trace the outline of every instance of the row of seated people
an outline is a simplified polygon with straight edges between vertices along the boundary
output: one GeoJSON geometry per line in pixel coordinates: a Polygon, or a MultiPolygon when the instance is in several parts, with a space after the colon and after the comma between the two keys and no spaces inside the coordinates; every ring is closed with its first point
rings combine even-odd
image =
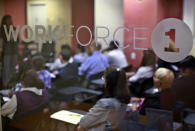
{"type": "Polygon", "coordinates": [[[38,55],[37,56],[35,55],[32,59],[30,54],[24,54],[24,56],[20,59],[22,60],[19,65],[19,70],[9,82],[11,87],[15,86],[16,82],[18,82],[20,77],[24,74],[25,71],[32,68],[36,70],[38,73],[40,78],[44,81],[46,88],[51,88],[52,84],[51,83],[51,77],[56,75],[56,81],[54,85],[56,84],[59,86],[64,87],[63,83],[68,80],[74,78],[78,76],[83,76],[88,80],[94,75],[104,71],[109,65],[114,65],[118,66],[122,68],[128,66],[128,64],[124,54],[121,50],[117,49],[118,43],[117,41],[115,46],[114,40],[113,42],[112,40],[109,47],[106,51],[107,51],[106,56],[101,53],[100,51],[101,47],[100,44],[92,43],[89,47],[89,51],[90,56],[85,52],[85,48],[80,46],[79,47],[79,53],[73,56],[71,49],[68,45],[64,45],[61,47],[61,51],[58,58],[56,59],[54,63],[50,63],[48,67],[49,70],[45,70],[45,61],[43,57],[38,55]],[[52,76],[50,74],[49,76],[49,71],[51,72],[52,76]]]}
{"type": "MultiPolygon", "coordinates": [[[[83,128],[87,129],[95,126],[98,130],[103,128],[101,119],[102,121],[109,120],[112,124],[114,129],[116,122],[109,114],[109,113],[113,114],[110,109],[110,107],[116,109],[123,109],[118,107],[120,105],[126,105],[130,100],[130,92],[127,86],[127,77],[130,77],[129,80],[130,81],[135,77],[146,75],[148,73],[142,73],[148,69],[143,67],[149,67],[154,72],[155,68],[153,65],[142,66],[143,71],[139,68],[137,72],[134,73],[132,72],[126,74],[121,68],[111,67],[107,64],[101,61],[107,61],[106,57],[103,56],[98,50],[97,46],[90,45],[90,49],[93,54],[83,62],[80,66],[76,63],[74,69],[74,62],[70,59],[72,55],[70,49],[63,49],[60,56],[60,60],[64,66],[56,72],[51,72],[60,78],[55,81],[61,81],[60,85],[66,83],[65,78],[75,74],[75,76],[86,74],[87,72],[86,79],[89,79],[90,73],[89,74],[90,69],[95,69],[100,65],[107,65],[104,67],[105,73],[104,72],[105,88],[105,97],[99,100],[95,106],[90,111],[86,116],[81,119],[80,126],[81,130],[83,128]],[[106,117],[97,118],[99,117],[93,117],[95,113],[101,114],[106,117]],[[100,120],[99,122],[95,122],[96,120],[100,120]],[[69,67],[70,70],[65,69],[69,67]]],[[[181,62],[181,66],[180,66],[182,77],[178,78],[174,81],[175,75],[172,71],[166,68],[160,68],[154,73],[150,73],[150,77],[153,77],[154,81],[154,86],[160,90],[156,95],[156,93],[151,97],[146,97],[141,107],[140,112],[144,112],[144,109],[148,107],[166,109],[171,110],[175,105],[176,101],[183,101],[186,108],[187,107],[194,108],[193,92],[194,90],[193,85],[194,81],[194,57],[190,56],[181,62]],[[172,91],[172,86],[175,91],[172,91]],[[154,100],[156,102],[150,102],[154,100]]],[[[17,84],[21,89],[22,94],[28,92],[26,95],[29,96],[29,101],[31,101],[31,105],[29,105],[23,101],[24,97],[18,97],[16,93],[11,96],[11,101],[3,105],[2,110],[6,113],[1,113],[5,116],[11,116],[12,119],[16,112],[20,109],[24,112],[33,109],[34,105],[40,105],[35,102],[31,99],[36,97],[38,100],[38,96],[42,96],[43,104],[47,104],[47,99],[45,99],[44,91],[51,87],[51,77],[50,73],[46,70],[44,68],[45,65],[43,57],[39,56],[32,57],[32,62],[25,62],[28,66],[24,67],[29,71],[20,70],[23,72],[20,79],[21,84],[17,84]],[[44,83],[41,86],[35,83],[40,80],[44,83]],[[8,109],[12,104],[14,108],[8,109]],[[18,107],[21,105],[24,105],[25,108],[18,107]],[[22,104],[17,103],[22,100],[22,104]],[[27,95],[32,93],[34,96],[27,95]],[[36,80],[38,76],[40,79],[36,80]],[[24,87],[20,87],[21,85],[24,87]],[[30,70],[33,69],[34,71],[30,70]],[[30,89],[27,88],[30,87],[30,89]],[[42,91],[37,90],[38,89],[42,91]]],[[[38,102],[42,102],[41,100],[38,102]]]]}
{"type": "MultiPolygon", "coordinates": [[[[94,42],[89,48],[89,53],[90,51],[91,55],[89,58],[82,50],[84,48],[80,48],[82,53],[78,54],[73,57],[72,52],[69,46],[65,45],[66,46],[62,46],[62,49],[58,59],[53,64],[49,66],[50,70],[45,69],[45,63],[44,58],[40,55],[36,55],[31,58],[28,53],[24,55],[22,61],[19,65],[19,68],[17,72],[13,76],[9,82],[11,87],[14,87],[14,91],[19,92],[23,92],[24,87],[25,88],[32,88],[32,90],[28,89],[33,92],[36,87],[36,81],[33,81],[35,80],[29,78],[29,80],[32,80],[32,83],[35,82],[35,85],[27,86],[23,82],[26,77],[26,73],[27,73],[32,70],[36,72],[39,78],[44,84],[45,85],[41,87],[45,90],[52,89],[52,87],[62,88],[77,82],[75,80],[79,75],[83,75],[85,76],[87,80],[94,74],[96,73],[103,72],[109,65],[108,59],[99,51],[101,48],[99,44],[96,46],[94,42]],[[52,76],[55,76],[55,79],[52,80],[52,76]]],[[[118,52],[121,52],[121,56],[125,59],[122,60],[124,64],[121,64],[118,60],[117,63],[119,64],[123,67],[127,66],[127,62],[124,55],[121,50],[116,49],[116,47],[114,41],[112,41],[109,48],[110,51],[115,50],[118,52]]],[[[4,111],[6,110],[7,112],[7,107],[9,107],[9,103],[10,104],[14,103],[12,101],[7,103],[3,106],[4,111]]],[[[15,92],[11,93],[10,94],[11,100],[14,99],[15,102],[16,97],[14,96],[15,92]]],[[[9,110],[6,114],[6,116],[10,115],[10,114],[9,110]]],[[[112,55],[107,55],[107,57],[110,56],[110,59],[112,55]]],[[[111,63],[114,60],[110,60],[111,63]]],[[[34,77],[30,75],[29,77],[34,77]]],[[[38,105],[40,104],[35,104],[38,105]]]]}
{"type": "MultiPolygon", "coordinates": [[[[139,110],[140,114],[145,114],[146,108],[153,108],[172,111],[174,115],[174,120],[178,121],[180,119],[178,115],[182,115],[182,110],[179,110],[179,114],[177,114],[177,102],[183,102],[183,108],[189,108],[194,109],[194,102],[195,100],[193,96],[195,88],[194,86],[195,74],[195,58],[192,56],[188,56],[180,63],[181,75],[183,75],[176,79],[174,72],[167,68],[163,68],[161,67],[156,70],[153,76],[154,87],[158,89],[158,92],[155,92],[149,96],[145,97],[140,103],[138,109],[137,107],[131,108],[131,111],[139,110]]],[[[114,67],[109,67],[105,72],[104,76],[106,92],[106,96],[98,101],[93,108],[91,108],[87,114],[81,119],[80,124],[81,125],[77,128],[81,131],[86,130],[104,130],[108,121],[112,126],[112,130],[123,130],[124,128],[123,120],[127,118],[128,114],[127,105],[129,102],[131,96],[129,88],[127,88],[127,82],[126,75],[124,71],[114,67]]]]}
{"type": "MultiPolygon", "coordinates": [[[[104,129],[107,122],[111,123],[113,129],[118,128],[122,129],[124,127],[120,127],[121,122],[125,117],[127,112],[126,111],[127,105],[130,101],[130,97],[131,97],[129,89],[127,85],[127,81],[125,71],[119,68],[115,67],[108,67],[105,71],[104,75],[105,85],[105,94],[104,98],[100,99],[90,111],[81,119],[79,129],[80,130],[84,129],[102,130],[104,129]]],[[[47,91],[43,89],[44,85],[42,81],[39,80],[36,71],[30,70],[24,75],[24,79],[23,81],[24,87],[21,92],[17,93],[13,95],[11,101],[3,105],[2,110],[2,115],[12,118],[19,113],[27,111],[30,109],[36,108],[36,106],[41,106],[48,103],[47,91]]],[[[176,102],[174,93],[171,91],[170,87],[174,80],[174,76],[173,72],[168,69],[164,68],[160,68],[155,72],[154,79],[155,87],[161,90],[161,92],[158,92],[155,96],[157,97],[149,98],[145,98],[145,100],[141,106],[140,113],[147,107],[170,110],[174,108],[176,102]],[[148,103],[148,101],[152,101],[152,106],[148,103]]],[[[136,109],[132,108],[132,112],[136,109]]]]}

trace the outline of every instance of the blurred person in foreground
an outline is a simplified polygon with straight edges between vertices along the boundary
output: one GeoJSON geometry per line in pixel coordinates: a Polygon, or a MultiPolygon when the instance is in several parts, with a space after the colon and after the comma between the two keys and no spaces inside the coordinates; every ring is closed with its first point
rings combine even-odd
{"type": "Polygon", "coordinates": [[[22,91],[15,92],[11,98],[11,100],[3,105],[1,109],[1,112],[2,116],[7,117],[11,119],[15,118],[23,114],[24,113],[30,112],[34,110],[38,109],[48,104],[48,96],[47,92],[44,88],[44,83],[39,78],[37,74],[34,70],[30,70],[25,73],[23,78],[22,83],[25,86],[20,90],[22,91]]]}
{"type": "Polygon", "coordinates": [[[98,42],[97,44],[95,41],[91,43],[89,47],[89,51],[91,54],[92,55],[88,57],[81,65],[78,70],[79,70],[78,74],[81,76],[85,76],[86,79],[89,79],[90,77],[91,76],[99,73],[102,72],[109,66],[107,58],[100,52],[101,46],[98,42]]]}
{"type": "Polygon", "coordinates": [[[176,93],[177,102],[178,101],[182,101],[184,103],[184,107],[189,108],[195,109],[195,95],[194,97],[195,91],[195,58],[193,56],[189,56],[180,62],[180,67],[181,77],[175,80],[173,84],[173,88],[176,93]]]}
{"type": "Polygon", "coordinates": [[[176,104],[176,96],[174,92],[171,88],[173,82],[175,78],[174,75],[174,73],[170,70],[166,68],[159,68],[155,73],[153,79],[154,83],[154,87],[158,89],[160,91],[156,92],[152,93],[154,94],[148,95],[146,96],[144,101],[140,112],[141,114],[145,114],[145,109],[148,108],[153,108],[167,110],[173,110],[176,104]]]}
{"type": "Polygon", "coordinates": [[[102,51],[105,52],[106,50],[106,53],[107,51],[106,56],[110,65],[115,66],[117,66],[121,68],[124,68],[128,66],[128,63],[126,59],[125,55],[121,49],[119,49],[120,47],[118,46],[120,46],[118,42],[116,41],[111,41],[108,48],[102,51]]]}
{"type": "Polygon", "coordinates": [[[105,98],[100,99],[94,106],[94,107],[90,109],[88,113],[82,118],[81,117],[79,128],[78,126],[79,131],[85,130],[90,131],[104,131],[106,126],[106,124],[110,123],[112,130],[119,128],[119,122],[122,121],[126,111],[126,104],[129,103],[130,99],[130,93],[127,87],[127,83],[126,76],[124,71],[119,69],[120,68],[112,67],[108,67],[105,71],[104,75],[105,85],[105,98]]]}

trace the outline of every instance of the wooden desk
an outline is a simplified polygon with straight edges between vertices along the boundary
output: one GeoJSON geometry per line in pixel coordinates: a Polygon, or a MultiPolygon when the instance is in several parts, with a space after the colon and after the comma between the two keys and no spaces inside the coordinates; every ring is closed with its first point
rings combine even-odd
{"type": "Polygon", "coordinates": [[[87,112],[93,106],[92,104],[84,103],[79,103],[75,101],[69,101],[71,102],[53,103],[49,106],[49,107],[42,110],[43,111],[37,112],[35,113],[9,123],[9,126],[15,130],[30,131],[71,131],[76,130],[76,125],[74,125],[49,118],[52,113],[65,109],[63,110],[79,110],[87,112]]]}

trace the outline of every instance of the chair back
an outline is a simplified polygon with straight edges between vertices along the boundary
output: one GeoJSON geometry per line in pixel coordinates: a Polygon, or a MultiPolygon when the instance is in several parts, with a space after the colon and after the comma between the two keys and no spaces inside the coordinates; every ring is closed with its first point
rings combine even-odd
{"type": "Polygon", "coordinates": [[[159,131],[157,127],[153,127],[149,125],[146,125],[142,123],[130,120],[131,121],[124,120],[123,122],[123,126],[119,128],[119,131],[159,131]]]}
{"type": "Polygon", "coordinates": [[[183,131],[194,131],[195,129],[195,110],[187,108],[188,109],[184,109],[183,114],[183,131]]]}
{"type": "Polygon", "coordinates": [[[150,108],[146,108],[146,115],[147,125],[154,126],[154,127],[158,127],[159,129],[159,131],[173,131],[173,113],[171,111],[156,109],[150,108]]]}

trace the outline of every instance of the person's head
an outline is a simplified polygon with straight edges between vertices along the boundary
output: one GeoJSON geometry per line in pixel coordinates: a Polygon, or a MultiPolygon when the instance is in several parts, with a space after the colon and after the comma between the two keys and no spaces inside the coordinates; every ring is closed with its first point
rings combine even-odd
{"type": "Polygon", "coordinates": [[[84,53],[86,51],[84,46],[78,45],[78,48],[79,52],[84,53]]]}
{"type": "Polygon", "coordinates": [[[185,59],[180,62],[180,70],[183,76],[184,75],[190,75],[195,74],[195,58],[192,56],[187,56],[185,59]]]}
{"type": "Polygon", "coordinates": [[[70,46],[67,44],[65,44],[61,46],[61,51],[64,50],[71,50],[70,46]]]}
{"type": "Polygon", "coordinates": [[[96,51],[102,50],[101,49],[101,44],[98,42],[94,41],[90,44],[89,48],[89,52],[92,53],[96,51]]]}
{"type": "Polygon", "coordinates": [[[118,49],[119,45],[118,41],[116,41],[112,40],[109,45],[109,47],[111,50],[118,49]]]}
{"type": "Polygon", "coordinates": [[[32,58],[32,66],[34,70],[39,71],[44,69],[45,67],[45,60],[43,56],[39,55],[35,56],[32,58]]]}
{"type": "Polygon", "coordinates": [[[61,51],[60,55],[60,59],[62,63],[67,63],[71,57],[72,55],[72,51],[67,49],[65,49],[61,51]]]}
{"type": "Polygon", "coordinates": [[[3,16],[1,23],[1,27],[3,27],[3,25],[6,25],[8,27],[13,24],[12,21],[12,17],[10,15],[7,15],[3,16]]]}
{"type": "Polygon", "coordinates": [[[153,78],[154,82],[154,86],[157,88],[164,90],[165,89],[171,88],[172,85],[175,78],[174,75],[174,73],[170,70],[166,68],[159,68],[155,73],[153,78]]]}
{"type": "Polygon", "coordinates": [[[154,52],[150,49],[146,50],[145,49],[143,55],[142,59],[141,66],[152,66],[154,69],[156,62],[156,57],[154,52]]]}
{"type": "Polygon", "coordinates": [[[44,84],[42,80],[40,79],[39,78],[37,73],[35,72],[37,71],[32,70],[30,70],[25,73],[24,74],[24,75],[22,79],[22,85],[23,83],[24,87],[28,88],[29,87],[35,87],[39,89],[40,89],[44,88],[44,84]]]}
{"type": "Polygon", "coordinates": [[[127,87],[127,81],[125,71],[114,66],[110,66],[112,67],[108,67],[105,71],[104,73],[105,85],[106,93],[107,97],[112,97],[117,99],[121,102],[124,103],[128,103],[130,99],[130,92],[128,88],[127,87]]]}

